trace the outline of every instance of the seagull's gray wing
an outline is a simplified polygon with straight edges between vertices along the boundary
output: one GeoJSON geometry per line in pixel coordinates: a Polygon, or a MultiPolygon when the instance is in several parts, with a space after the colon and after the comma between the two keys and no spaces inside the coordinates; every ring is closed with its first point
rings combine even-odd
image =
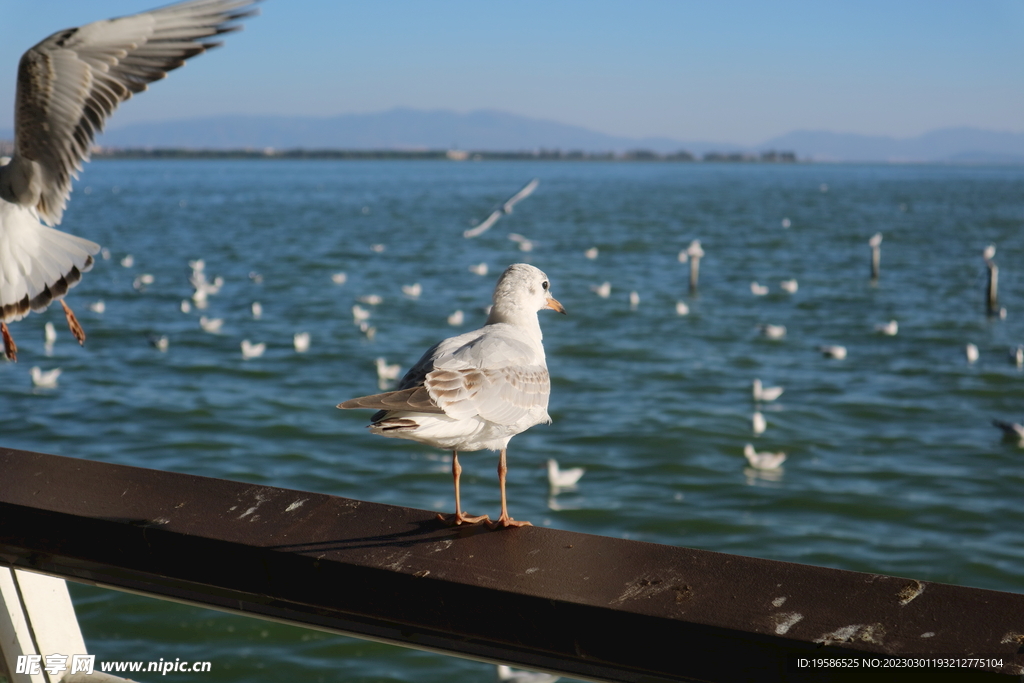
{"type": "Polygon", "coordinates": [[[71,182],[88,159],[91,143],[117,105],[184,64],[185,60],[221,43],[209,38],[241,28],[233,22],[256,13],[251,6],[259,0],[194,0],[135,15],[100,21],[54,33],[23,54],[18,71],[15,119],[16,135],[14,164],[20,163],[23,182],[13,188],[14,202],[35,206],[43,220],[52,225],[59,224],[71,190],[71,182]]]}

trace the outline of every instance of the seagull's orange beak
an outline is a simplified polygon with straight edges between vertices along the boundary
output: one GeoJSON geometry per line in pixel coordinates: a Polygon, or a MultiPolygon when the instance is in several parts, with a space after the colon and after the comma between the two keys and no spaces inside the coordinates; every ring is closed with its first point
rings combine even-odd
{"type": "Polygon", "coordinates": [[[566,314],[566,311],[562,304],[555,299],[549,295],[546,304],[546,308],[551,309],[563,314],[566,314]]]}

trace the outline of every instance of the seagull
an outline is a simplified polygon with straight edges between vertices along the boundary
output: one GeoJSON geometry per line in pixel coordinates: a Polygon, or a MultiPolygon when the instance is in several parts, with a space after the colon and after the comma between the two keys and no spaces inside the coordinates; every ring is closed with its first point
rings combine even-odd
{"type": "Polygon", "coordinates": [[[377,243],[370,246],[371,250],[375,253],[383,253],[386,249],[386,245],[377,243]]]}
{"type": "Polygon", "coordinates": [[[539,179],[534,178],[515,194],[504,202],[501,206],[493,210],[489,216],[483,221],[472,229],[463,232],[464,238],[470,238],[478,236],[494,225],[498,219],[505,215],[511,214],[516,203],[524,199],[532,194],[539,184],[539,179]]]}
{"type": "Polygon", "coordinates": [[[561,470],[555,459],[548,459],[546,462],[547,472],[549,485],[551,489],[556,489],[574,487],[586,470],[580,467],[561,470]]]}
{"type": "Polygon", "coordinates": [[[759,328],[765,337],[771,339],[780,339],[786,336],[786,327],[782,325],[764,324],[766,325],[760,325],[759,328]]]}
{"type": "Polygon", "coordinates": [[[375,337],[376,331],[376,327],[369,325],[369,323],[365,321],[358,322],[358,325],[360,330],[369,341],[373,341],[375,337]]]}
{"type": "Polygon", "coordinates": [[[992,424],[1002,430],[1006,439],[1015,439],[1022,444],[1024,444],[1024,426],[1017,423],[1010,423],[998,420],[993,420],[992,424]]]}
{"type": "Polygon", "coordinates": [[[756,435],[759,435],[765,432],[766,428],[766,422],[763,414],[759,411],[755,411],[751,417],[752,432],[756,435]]]}
{"type": "Polygon", "coordinates": [[[769,293],[769,289],[767,286],[761,285],[755,281],[750,284],[751,293],[757,296],[764,296],[769,293]]]}
{"type": "Polygon", "coordinates": [[[965,347],[965,353],[968,363],[971,364],[975,363],[978,359],[979,355],[979,351],[977,346],[972,343],[968,343],[965,347]]]}
{"type": "Polygon", "coordinates": [[[986,262],[991,261],[994,257],[996,253],[996,246],[993,244],[987,246],[983,251],[983,258],[986,262]]]}
{"type": "Polygon", "coordinates": [[[148,339],[150,344],[160,352],[166,352],[169,347],[169,338],[165,335],[150,335],[148,339]]]}
{"type": "Polygon", "coordinates": [[[785,229],[791,228],[792,222],[788,217],[784,217],[781,221],[781,227],[785,229]]]}
{"type": "Polygon", "coordinates": [[[825,345],[818,348],[825,356],[840,360],[845,359],[847,355],[847,351],[846,347],[839,345],[825,345]]]}
{"type": "Polygon", "coordinates": [[[595,246],[585,250],[584,254],[587,259],[594,260],[598,258],[599,252],[598,248],[595,246]]]}
{"type": "Polygon", "coordinates": [[[252,302],[251,309],[252,315],[254,319],[258,320],[262,317],[263,311],[262,304],[258,301],[252,302]]]}
{"type": "Polygon", "coordinates": [[[57,386],[58,378],[63,370],[57,368],[44,372],[37,366],[33,366],[30,370],[33,385],[42,388],[52,388],[57,386]]]}
{"type": "Polygon", "coordinates": [[[301,332],[293,334],[293,345],[296,352],[301,353],[308,351],[310,344],[310,334],[307,332],[301,332]]]}
{"type": "Polygon", "coordinates": [[[517,243],[518,243],[520,251],[529,252],[533,250],[534,243],[529,239],[517,233],[509,233],[508,239],[517,243]]]}
{"type": "Polygon", "coordinates": [[[869,239],[869,246],[874,249],[878,248],[881,244],[883,239],[882,233],[878,232],[869,239]]]}
{"type": "Polygon", "coordinates": [[[241,342],[241,351],[243,359],[250,359],[257,358],[263,355],[266,349],[266,343],[263,342],[255,344],[246,339],[241,342]]]}
{"type": "Polygon", "coordinates": [[[422,293],[422,285],[418,282],[411,285],[402,285],[401,290],[402,288],[403,293],[411,298],[419,298],[422,293]]]}
{"type": "Polygon", "coordinates": [[[635,310],[638,308],[640,301],[640,297],[637,291],[631,291],[629,295],[629,301],[631,310],[635,310]]]}
{"type": "Polygon", "coordinates": [[[1017,347],[1010,349],[1009,357],[1011,362],[1015,364],[1019,368],[1024,366],[1024,346],[1018,345],[1017,347]]]}
{"type": "Polygon", "coordinates": [[[760,379],[755,378],[752,383],[752,393],[754,401],[759,402],[770,402],[775,400],[781,396],[784,391],[784,387],[763,387],[760,379]]]}
{"type": "Polygon", "coordinates": [[[189,313],[191,310],[191,303],[188,299],[183,299],[180,304],[180,309],[182,313],[189,313]]]}
{"type": "Polygon", "coordinates": [[[895,336],[898,332],[898,322],[894,319],[884,324],[875,324],[874,330],[888,336],[895,336]]]}
{"type": "Polygon", "coordinates": [[[488,273],[488,266],[484,261],[479,264],[472,265],[469,267],[469,271],[477,275],[482,276],[486,276],[488,273]]]}
{"type": "Polygon", "coordinates": [[[452,451],[456,509],[449,523],[458,524],[486,521],[491,528],[530,525],[508,516],[505,491],[507,445],[513,436],[537,424],[552,422],[547,410],[550,388],[538,312],[548,308],[565,314],[565,308],[551,295],[548,276],[533,266],[520,263],[509,266],[499,279],[494,292],[492,310],[483,328],[441,341],[427,351],[403,377],[396,391],[351,399],[338,405],[343,409],[366,408],[379,410],[371,419],[370,432],[388,437],[407,439],[452,451]],[[458,451],[500,450],[498,473],[501,496],[501,516],[492,523],[486,516],[472,517],[462,512],[459,491],[460,469],[458,451]]]}
{"type": "Polygon", "coordinates": [[[447,317],[447,321],[449,325],[454,326],[461,326],[464,322],[465,317],[463,312],[460,308],[447,317]]]}
{"type": "Polygon", "coordinates": [[[782,452],[773,453],[769,452],[756,452],[752,444],[747,443],[744,447],[744,455],[751,466],[756,469],[765,470],[778,469],[786,459],[786,454],[782,452]]]}
{"type": "Polygon", "coordinates": [[[611,293],[611,283],[606,281],[600,285],[590,287],[591,290],[596,293],[599,297],[604,298],[608,298],[611,293]]]}
{"type": "Polygon", "coordinates": [[[47,345],[53,345],[57,339],[57,335],[55,327],[52,322],[47,321],[44,326],[44,343],[47,345]]]}
{"type": "Polygon", "coordinates": [[[690,313],[689,307],[686,303],[681,301],[677,301],[675,307],[677,315],[684,316],[690,313]]]}
{"type": "Polygon", "coordinates": [[[88,306],[91,311],[96,313],[101,314],[105,312],[105,303],[103,300],[99,300],[92,303],[88,306]]]}
{"type": "Polygon", "coordinates": [[[347,279],[347,274],[343,272],[339,272],[331,275],[331,279],[334,284],[338,285],[342,285],[346,283],[347,279]]]}
{"type": "Polygon", "coordinates": [[[24,53],[18,66],[13,157],[0,166],[0,326],[9,358],[17,356],[7,325],[60,299],[70,329],[81,345],[86,335],[63,297],[93,265],[93,256],[101,250],[97,243],[53,229],[61,222],[74,180],[88,158],[93,140],[118,105],[194,56],[220,44],[214,37],[240,28],[234,22],[252,15],[253,0],[194,0],[131,16],[96,22],[55,32],[24,53]]]}
{"type": "Polygon", "coordinates": [[[199,322],[201,327],[204,331],[212,334],[216,334],[220,333],[223,323],[223,318],[209,318],[205,316],[202,316],[199,322]]]}
{"type": "Polygon", "coordinates": [[[375,306],[381,304],[383,301],[383,297],[379,295],[375,294],[372,294],[363,296],[357,298],[357,301],[368,305],[375,306]]]}
{"type": "Polygon", "coordinates": [[[132,268],[134,265],[134,255],[129,254],[125,256],[120,260],[120,265],[125,268],[132,268]]]}
{"type": "Polygon", "coordinates": [[[798,281],[795,279],[788,279],[780,282],[780,288],[788,293],[793,294],[798,291],[798,281]]]}
{"type": "Polygon", "coordinates": [[[384,383],[388,381],[397,379],[401,371],[401,364],[394,364],[388,365],[385,358],[379,357],[375,359],[376,370],[379,382],[384,383]]]}
{"type": "Polygon", "coordinates": [[[151,274],[141,274],[134,279],[132,287],[138,291],[142,291],[145,287],[154,283],[156,278],[151,274]]]}
{"type": "Polygon", "coordinates": [[[554,683],[560,679],[560,676],[546,673],[512,669],[505,665],[497,665],[496,671],[498,679],[500,683],[554,683]]]}
{"type": "Polygon", "coordinates": [[[354,323],[358,324],[369,319],[371,315],[370,311],[356,304],[351,307],[354,323]]]}

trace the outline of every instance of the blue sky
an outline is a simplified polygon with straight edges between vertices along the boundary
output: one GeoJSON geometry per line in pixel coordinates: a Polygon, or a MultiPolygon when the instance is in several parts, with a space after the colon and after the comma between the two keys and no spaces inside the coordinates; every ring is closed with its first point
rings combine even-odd
{"type": "MultiPolygon", "coordinates": [[[[329,116],[340,113],[380,111],[398,106],[461,111],[492,109],[579,125],[616,135],[755,144],[792,130],[811,129],[908,137],[941,127],[964,126],[1024,132],[1024,0],[804,2],[731,2],[564,0],[343,2],[339,0],[267,0],[242,33],[228,36],[226,47],[202,56],[125,105],[113,116],[110,125],[231,113],[329,116]]],[[[0,129],[12,127],[16,64],[23,51],[54,31],[98,19],[144,11],[160,4],[159,0],[0,0],[0,129]]]]}

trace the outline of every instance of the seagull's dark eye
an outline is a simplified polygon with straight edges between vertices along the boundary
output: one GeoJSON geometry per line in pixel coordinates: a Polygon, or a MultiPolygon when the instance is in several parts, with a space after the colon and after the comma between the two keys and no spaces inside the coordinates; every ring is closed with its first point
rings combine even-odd
{"type": "Polygon", "coordinates": [[[548,281],[544,281],[542,284],[542,286],[544,290],[548,290],[549,288],[549,283],[548,281]]]}

